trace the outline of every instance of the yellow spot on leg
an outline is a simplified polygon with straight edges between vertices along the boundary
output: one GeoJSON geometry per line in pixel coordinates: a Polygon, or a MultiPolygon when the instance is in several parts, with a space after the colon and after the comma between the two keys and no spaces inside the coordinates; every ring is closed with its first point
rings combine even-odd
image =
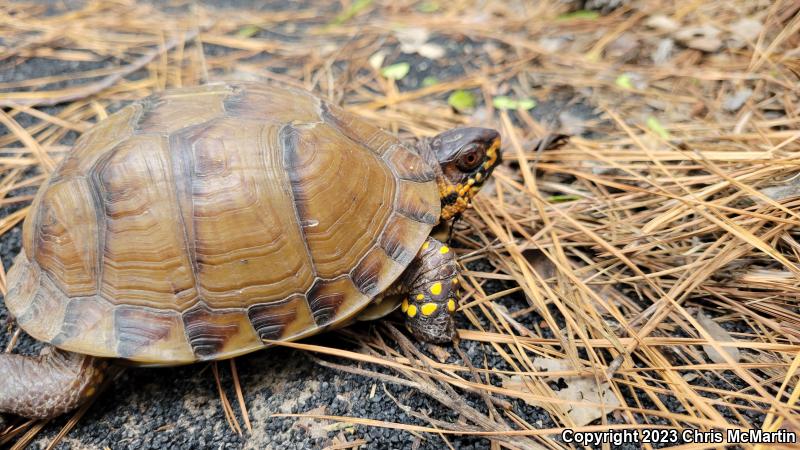
{"type": "Polygon", "coordinates": [[[436,295],[437,295],[441,294],[442,290],[442,286],[441,282],[437,282],[431,286],[430,289],[431,294],[436,295]]]}
{"type": "Polygon", "coordinates": [[[422,250],[427,250],[429,247],[430,244],[427,240],[422,246],[422,250]]]}
{"type": "Polygon", "coordinates": [[[454,312],[456,308],[455,300],[451,299],[447,301],[447,308],[449,312],[454,312]]]}
{"type": "Polygon", "coordinates": [[[404,299],[401,305],[401,309],[403,313],[407,312],[409,305],[408,301],[405,299],[404,299]]]}
{"type": "Polygon", "coordinates": [[[448,246],[442,246],[439,251],[441,254],[445,254],[449,252],[450,250],[448,246]]]}
{"type": "Polygon", "coordinates": [[[96,390],[95,389],[94,387],[89,387],[85,392],[85,396],[88,397],[90,397],[94,395],[96,390]]]}
{"type": "Polygon", "coordinates": [[[453,278],[451,281],[453,285],[457,285],[459,282],[460,281],[456,278],[453,278]]]}
{"type": "Polygon", "coordinates": [[[421,293],[417,294],[416,299],[416,300],[420,301],[424,299],[424,294],[421,293]]]}
{"type": "Polygon", "coordinates": [[[427,303],[421,307],[421,311],[423,315],[428,316],[432,314],[436,311],[437,307],[437,305],[433,303],[427,303]]]}
{"type": "Polygon", "coordinates": [[[417,312],[417,308],[415,305],[411,305],[408,307],[407,314],[408,316],[413,318],[414,317],[416,316],[417,312]]]}

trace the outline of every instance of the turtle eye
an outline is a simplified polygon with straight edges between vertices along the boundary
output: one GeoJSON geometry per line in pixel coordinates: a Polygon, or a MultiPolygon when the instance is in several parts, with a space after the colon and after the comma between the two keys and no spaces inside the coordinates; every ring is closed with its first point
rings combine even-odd
{"type": "Polygon", "coordinates": [[[457,160],[457,165],[461,170],[468,171],[473,170],[481,164],[485,155],[481,146],[474,146],[469,148],[460,155],[457,160]]]}

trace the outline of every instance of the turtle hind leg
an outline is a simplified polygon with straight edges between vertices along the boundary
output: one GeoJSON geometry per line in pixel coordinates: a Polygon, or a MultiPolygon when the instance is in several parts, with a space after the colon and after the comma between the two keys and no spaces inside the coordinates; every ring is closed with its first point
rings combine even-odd
{"type": "Polygon", "coordinates": [[[455,335],[453,320],[458,298],[457,277],[457,266],[452,251],[440,241],[429,237],[405,272],[402,280],[409,294],[400,307],[404,314],[407,328],[419,339],[430,342],[443,343],[452,341],[455,335]]]}
{"type": "Polygon", "coordinates": [[[46,348],[40,356],[26,356],[0,352],[0,415],[5,413],[30,418],[48,418],[60,415],[76,408],[94,395],[103,379],[108,363],[93,357],[64,351],[53,348],[46,348]]]}

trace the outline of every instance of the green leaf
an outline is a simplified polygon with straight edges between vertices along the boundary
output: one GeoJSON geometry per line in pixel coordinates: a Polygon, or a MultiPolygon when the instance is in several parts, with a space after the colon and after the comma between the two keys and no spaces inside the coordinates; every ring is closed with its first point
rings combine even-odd
{"type": "Polygon", "coordinates": [[[390,79],[399,80],[405,77],[409,73],[410,69],[410,64],[406,62],[401,62],[385,67],[381,70],[381,74],[385,77],[390,79]]]}
{"type": "Polygon", "coordinates": [[[255,25],[247,25],[237,31],[236,35],[240,37],[251,37],[258,33],[261,29],[261,28],[255,25]]]}
{"type": "Polygon", "coordinates": [[[578,10],[573,12],[562,14],[557,17],[557,20],[595,20],[601,16],[597,11],[583,10],[578,10]]]}
{"type": "Polygon", "coordinates": [[[476,97],[472,92],[464,90],[457,90],[452,92],[448,98],[448,104],[458,111],[461,112],[474,108],[476,101],[476,97]]]}
{"type": "Polygon", "coordinates": [[[338,14],[330,23],[332,25],[340,25],[348,21],[357,15],[368,7],[372,4],[373,0],[354,0],[349,7],[338,14]]]}
{"type": "Polygon", "coordinates": [[[523,98],[518,101],[518,108],[525,110],[529,110],[534,108],[537,104],[535,100],[528,98],[523,98]]]}
{"type": "Polygon", "coordinates": [[[547,201],[551,203],[560,203],[579,200],[583,197],[573,194],[563,194],[561,195],[555,195],[547,197],[547,201]]]}
{"type": "Polygon", "coordinates": [[[656,134],[663,139],[666,140],[670,139],[671,137],[669,133],[663,126],[657,118],[651,116],[647,118],[646,123],[647,127],[656,134]]]}
{"type": "Polygon", "coordinates": [[[514,110],[519,109],[530,110],[536,106],[536,102],[532,99],[528,98],[524,98],[519,100],[513,99],[507,96],[498,96],[493,98],[493,106],[498,109],[505,110],[514,110]]]}
{"type": "Polygon", "coordinates": [[[439,83],[439,79],[434,76],[426,76],[422,81],[422,87],[429,87],[439,83]]]}
{"type": "Polygon", "coordinates": [[[631,78],[629,74],[621,74],[616,78],[615,83],[620,88],[628,90],[632,90],[634,89],[631,78]]]}
{"type": "Polygon", "coordinates": [[[505,110],[512,110],[517,109],[518,105],[517,101],[507,96],[498,96],[493,98],[493,106],[498,109],[505,110]]]}
{"type": "Polygon", "coordinates": [[[420,4],[417,8],[418,11],[424,13],[432,13],[437,11],[441,8],[437,1],[425,1],[420,4]]]}

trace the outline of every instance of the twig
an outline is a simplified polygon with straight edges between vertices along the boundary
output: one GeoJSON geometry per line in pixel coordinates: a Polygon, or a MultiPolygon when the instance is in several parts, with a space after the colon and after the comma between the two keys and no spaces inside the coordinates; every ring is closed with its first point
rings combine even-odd
{"type": "Polygon", "coordinates": [[[180,38],[176,37],[167,42],[163,47],[159,46],[149,51],[126,66],[99,81],[69,90],[59,91],[64,93],[52,97],[40,98],[32,98],[19,93],[5,94],[0,94],[0,107],[35,106],[52,106],[57,104],[79,100],[88,97],[112,86],[126,76],[144,67],[164,52],[168,52],[176,47],[192,40],[198,36],[200,30],[194,29],[183,34],[180,38]]]}

